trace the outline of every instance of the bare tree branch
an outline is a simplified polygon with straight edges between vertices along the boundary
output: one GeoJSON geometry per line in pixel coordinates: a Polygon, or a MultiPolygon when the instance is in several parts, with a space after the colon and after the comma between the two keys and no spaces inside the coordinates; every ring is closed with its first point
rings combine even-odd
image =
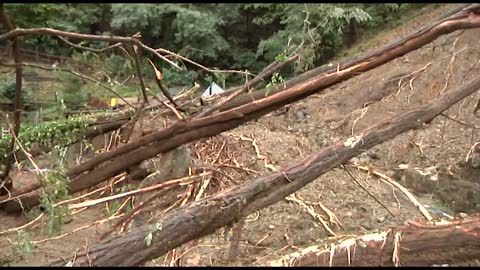
{"type": "Polygon", "coordinates": [[[89,76],[80,73],[76,71],[64,68],[57,67],[55,68],[43,66],[31,63],[18,63],[14,65],[7,64],[0,61],[0,65],[10,67],[18,67],[16,66],[27,67],[36,68],[40,69],[53,71],[57,70],[70,73],[77,76],[95,83],[101,86],[109,91],[123,101],[129,106],[134,109],[136,109],[135,107],[126,100],[112,88],[93,78],[89,76]]]}
{"type": "Polygon", "coordinates": [[[68,45],[79,50],[91,51],[92,52],[98,53],[102,53],[107,51],[121,46],[122,44],[121,42],[111,45],[101,49],[97,49],[83,46],[75,44],[69,41],[61,36],[57,36],[58,40],[59,39],[68,45]]]}
{"type": "Polygon", "coordinates": [[[8,40],[19,36],[32,35],[51,35],[59,37],[64,37],[77,39],[97,41],[112,42],[117,42],[131,44],[135,44],[147,51],[153,54],[174,67],[179,70],[183,70],[179,66],[170,60],[158,53],[158,52],[142,43],[139,39],[132,37],[111,36],[97,35],[85,34],[81,34],[65,31],[58,30],[49,28],[35,28],[27,29],[19,28],[13,29],[13,27],[10,31],[4,34],[0,35],[0,41],[8,40]]]}
{"type": "MultiPolygon", "coordinates": [[[[228,191],[213,195],[174,210],[162,218],[156,221],[156,227],[160,230],[152,231],[152,224],[146,224],[133,229],[122,235],[115,236],[91,247],[88,256],[95,266],[119,265],[126,266],[140,265],[154,258],[161,256],[170,250],[190,241],[215,232],[219,228],[238,221],[243,217],[277,202],[300,189],[332,169],[346,162],[353,157],[404,132],[421,127],[425,123],[430,121],[450,107],[465,98],[473,94],[480,89],[480,79],[476,79],[459,89],[451,91],[427,104],[408,111],[395,117],[385,119],[372,127],[366,129],[358,135],[349,138],[322,149],[280,171],[250,181],[244,185],[236,187],[228,191]],[[147,247],[143,240],[150,233],[154,234],[152,244],[147,247]]],[[[87,261],[85,253],[78,253],[76,265],[86,265],[87,261]]],[[[65,264],[65,260],[60,260],[53,263],[54,265],[65,264]]]]}
{"type": "Polygon", "coordinates": [[[251,73],[247,71],[246,72],[242,71],[232,70],[219,70],[208,68],[192,60],[182,56],[181,55],[162,48],[158,48],[157,50],[156,48],[156,52],[159,52],[174,56],[182,60],[192,64],[208,72],[213,73],[227,73],[242,74],[246,74],[252,76],[257,77],[256,75],[251,73]]]}
{"type": "Polygon", "coordinates": [[[141,87],[141,89],[143,97],[143,101],[144,105],[147,104],[148,104],[148,97],[147,95],[145,83],[143,77],[140,66],[139,56],[138,56],[140,52],[136,47],[134,44],[131,48],[131,53],[134,60],[134,63],[136,67],[137,72],[141,87]]]}
{"type": "Polygon", "coordinates": [[[175,108],[178,108],[178,106],[167,90],[163,85],[162,80],[163,80],[163,76],[161,72],[157,68],[153,62],[149,59],[148,60],[155,74],[155,79],[158,86],[161,91],[168,100],[172,103],[175,108]]]}
{"type": "MultiPolygon", "coordinates": [[[[162,141],[174,134],[185,139],[186,133],[193,134],[192,130],[196,130],[195,140],[202,137],[214,135],[266,114],[284,105],[301,99],[337,83],[379,66],[398,57],[429,43],[441,35],[449,33],[459,29],[463,29],[480,27],[480,16],[467,12],[461,12],[453,17],[443,20],[412,35],[395,44],[360,59],[341,69],[323,73],[304,82],[262,99],[207,117],[193,119],[187,122],[178,122],[166,128],[143,137],[141,141],[135,141],[117,148],[113,151],[103,153],[83,163],[71,168],[69,172],[69,177],[73,177],[93,168],[101,163],[154,142],[162,141]],[[204,134],[200,136],[199,130],[204,130],[204,134]],[[212,129],[216,129],[215,133],[212,129]]],[[[109,173],[108,177],[104,169],[105,176],[99,177],[92,177],[100,180],[112,176],[113,172],[109,173]]],[[[120,168],[121,162],[108,167],[113,170],[113,166],[120,168]]],[[[169,140],[170,145],[174,140],[169,140]]],[[[131,163],[134,159],[128,159],[131,163]]],[[[168,145],[173,148],[177,146],[168,145]]],[[[155,155],[161,153],[156,151],[155,155]]],[[[122,160],[126,162],[127,158],[122,160]]]]}

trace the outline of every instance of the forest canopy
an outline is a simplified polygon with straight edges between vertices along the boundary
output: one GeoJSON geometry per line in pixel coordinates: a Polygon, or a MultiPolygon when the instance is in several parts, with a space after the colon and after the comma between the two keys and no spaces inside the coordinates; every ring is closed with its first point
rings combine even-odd
{"type": "MultiPolygon", "coordinates": [[[[5,4],[6,11],[14,18],[17,26],[23,28],[51,27],[56,29],[80,33],[111,35],[132,35],[140,31],[144,43],[153,48],[164,48],[209,66],[221,69],[236,69],[257,72],[273,61],[285,59],[289,52],[303,41],[304,45],[299,60],[290,72],[301,72],[324,63],[332,58],[343,48],[347,47],[357,40],[365,31],[384,28],[386,23],[394,23],[404,12],[424,5],[398,4],[319,4],[261,3],[235,4],[213,3],[155,4],[87,4],[67,3],[63,4],[5,4]]],[[[38,36],[25,39],[25,48],[36,47],[55,55],[71,56],[73,49],[55,38],[48,36],[38,36]]],[[[79,44],[100,48],[105,45],[100,42],[83,41],[79,44]]]]}

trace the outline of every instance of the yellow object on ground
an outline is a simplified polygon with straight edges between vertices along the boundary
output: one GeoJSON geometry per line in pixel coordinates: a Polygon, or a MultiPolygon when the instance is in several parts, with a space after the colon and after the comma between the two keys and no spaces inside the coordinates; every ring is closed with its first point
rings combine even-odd
{"type": "Polygon", "coordinates": [[[111,98],[110,102],[110,106],[111,108],[115,107],[116,103],[117,103],[117,99],[115,98],[111,98]]]}

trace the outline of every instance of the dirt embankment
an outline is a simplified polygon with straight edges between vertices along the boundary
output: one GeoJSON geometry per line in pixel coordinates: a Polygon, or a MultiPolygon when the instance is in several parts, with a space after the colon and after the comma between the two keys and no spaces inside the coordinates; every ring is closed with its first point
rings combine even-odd
{"type": "MultiPolygon", "coordinates": [[[[230,147],[248,155],[228,156],[221,162],[227,162],[236,159],[262,174],[270,172],[268,164],[281,168],[316,150],[359,132],[370,125],[429,101],[442,93],[462,85],[478,75],[480,67],[480,45],[478,38],[480,30],[466,30],[443,36],[431,44],[375,69],[332,87],[324,92],[291,105],[289,111],[283,114],[274,113],[212,139],[204,145],[196,145],[191,157],[197,158],[210,149],[230,147]],[[254,140],[255,144],[251,141],[239,140],[241,136],[254,140]]],[[[321,245],[353,235],[376,232],[394,226],[403,224],[408,220],[422,220],[423,216],[401,192],[365,172],[349,169],[356,181],[382,202],[382,206],[355,183],[343,169],[336,168],[302,189],[293,200],[284,200],[247,218],[240,242],[236,265],[264,265],[267,261],[312,245],[321,245]],[[305,205],[326,219],[335,236],[325,230],[320,221],[307,212],[305,205]],[[324,207],[333,212],[339,220],[329,222],[324,207]]],[[[472,112],[479,95],[469,97],[444,113],[450,118],[440,116],[420,129],[408,132],[376,147],[351,161],[392,176],[413,193],[435,215],[441,218],[443,212],[453,215],[480,211],[480,170],[464,160],[470,148],[478,139],[477,128],[471,128],[479,120],[472,112]]],[[[29,257],[12,259],[12,264],[39,265],[74,253],[75,249],[94,242],[111,227],[112,222],[104,222],[56,240],[38,243],[29,257]]],[[[223,230],[178,248],[176,252],[183,255],[179,265],[231,265],[226,259],[230,235],[223,230]]],[[[408,33],[456,6],[446,5],[425,13],[393,31],[376,38],[371,47],[380,46],[408,33]]],[[[67,232],[105,217],[105,205],[100,205],[75,215],[72,222],[66,224],[63,230],[67,232]]],[[[0,231],[26,222],[26,217],[1,216],[0,231]]],[[[39,226],[31,230],[30,237],[36,240],[48,237],[39,226]]],[[[14,241],[0,235],[2,246],[7,247],[14,241]]],[[[148,265],[163,265],[165,256],[153,261],[148,265]]],[[[236,176],[247,182],[255,174],[236,176]]],[[[10,253],[9,248],[1,248],[2,252],[10,253]]]]}

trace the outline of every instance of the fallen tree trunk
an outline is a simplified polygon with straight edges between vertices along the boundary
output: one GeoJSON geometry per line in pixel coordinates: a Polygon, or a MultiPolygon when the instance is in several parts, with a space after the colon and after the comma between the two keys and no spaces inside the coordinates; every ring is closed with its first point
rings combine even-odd
{"type": "MultiPolygon", "coordinates": [[[[121,119],[110,122],[99,124],[92,123],[92,125],[86,128],[85,132],[79,136],[77,140],[65,146],[65,147],[75,143],[82,139],[88,139],[93,138],[99,135],[105,134],[118,129],[129,121],[126,119],[123,120],[121,119]]],[[[55,144],[50,145],[46,145],[41,143],[33,143],[28,152],[32,156],[30,157],[35,157],[50,152],[55,144]]],[[[16,151],[16,160],[21,161],[28,159],[25,153],[21,151],[16,151]]]]}
{"type": "MultiPolygon", "coordinates": [[[[258,101],[254,102],[217,114],[184,122],[177,122],[166,128],[146,136],[141,139],[122,146],[112,151],[101,154],[83,163],[71,168],[68,175],[75,182],[79,182],[82,177],[74,178],[82,173],[91,170],[86,178],[94,179],[98,183],[121,172],[122,170],[142,161],[175,148],[182,144],[206,137],[215,135],[260,117],[282,106],[301,99],[358,74],[374,68],[427,44],[439,36],[460,29],[480,27],[480,16],[470,11],[465,11],[441,22],[422,32],[418,33],[402,43],[384,50],[350,67],[320,76],[281,92],[258,101]],[[104,169],[96,166],[117,157],[119,162],[110,162],[112,166],[104,169]],[[142,151],[136,152],[141,147],[146,147],[142,151]]],[[[475,5],[476,11],[480,11],[480,5],[475,5]]],[[[92,182],[86,186],[91,186],[92,182]]]]}
{"type": "MultiPolygon", "coordinates": [[[[480,4],[474,4],[460,12],[404,39],[401,43],[395,44],[377,52],[347,68],[327,73],[255,102],[249,103],[233,109],[206,117],[193,119],[189,121],[178,121],[168,127],[121,146],[112,151],[103,153],[80,164],[71,168],[67,174],[70,179],[69,188],[70,192],[74,193],[96,185],[108,179],[145,160],[171,150],[186,143],[202,138],[213,136],[225,131],[230,130],[250,121],[258,118],[285,105],[304,98],[326,88],[364,72],[373,69],[407,53],[417,49],[429,43],[440,36],[461,29],[475,28],[480,27],[480,4]]],[[[24,200],[39,200],[34,197],[24,196],[24,200]]]]}
{"type": "MultiPolygon", "coordinates": [[[[203,110],[195,114],[194,114],[192,118],[199,118],[204,117],[210,115],[225,106],[225,104],[231,103],[235,99],[243,93],[250,93],[254,89],[250,88],[262,81],[264,77],[269,76],[277,69],[283,67],[287,64],[297,59],[298,59],[299,55],[295,53],[285,61],[281,63],[275,61],[268,66],[258,75],[251,81],[246,83],[244,86],[235,88],[234,89],[220,94],[220,96],[226,96],[225,98],[220,100],[214,104],[211,104],[207,107],[203,110]]],[[[217,96],[213,96],[211,100],[206,103],[211,103],[211,101],[217,101],[217,96]]],[[[200,101],[206,101],[200,97],[200,101]]],[[[297,50],[302,47],[301,46],[297,48],[297,50]]]]}
{"type": "Polygon", "coordinates": [[[388,232],[366,235],[362,237],[348,239],[338,244],[333,244],[329,249],[323,249],[318,246],[313,246],[298,252],[285,256],[281,259],[268,262],[268,266],[286,266],[290,267],[307,266],[409,266],[427,266],[459,263],[480,257],[480,242],[477,237],[480,233],[480,214],[464,220],[458,220],[448,224],[436,225],[427,225],[411,222],[409,226],[402,226],[388,232]],[[401,234],[401,240],[395,243],[396,234],[401,234]]]}
{"type": "Polygon", "coordinates": [[[299,54],[294,54],[282,62],[276,61],[273,62],[269,65],[256,76],[245,85],[247,86],[238,86],[230,89],[218,95],[221,96],[226,96],[233,92],[234,92],[241,89],[245,87],[245,88],[249,90],[253,88],[259,84],[264,81],[274,73],[281,70],[285,67],[299,58],[299,54]]]}
{"type": "MultiPolygon", "coordinates": [[[[323,74],[335,72],[337,68],[337,64],[334,65],[330,64],[326,64],[303,73],[287,81],[268,88],[258,90],[248,94],[241,95],[219,108],[220,111],[228,110],[256,100],[258,100],[277,93],[309,80],[315,77],[323,75],[323,74]]],[[[404,38],[401,38],[393,42],[388,46],[367,54],[359,56],[345,63],[337,63],[339,68],[346,69],[382,52],[387,48],[404,43],[412,37],[418,35],[427,29],[439,24],[440,22],[470,6],[469,4],[464,4],[459,7],[445,14],[427,26],[404,38]]]]}
{"type": "MultiPolygon", "coordinates": [[[[352,137],[316,152],[282,171],[276,172],[256,179],[222,193],[210,196],[174,210],[156,223],[156,230],[152,230],[152,225],[148,224],[135,228],[123,235],[115,236],[90,247],[88,254],[82,253],[76,254],[75,265],[87,265],[91,264],[96,266],[119,265],[125,266],[140,265],[164,254],[170,250],[192,240],[212,233],[224,226],[231,224],[252,213],[275,203],[300,189],[320,176],[361,153],[406,131],[420,127],[425,123],[430,121],[454,104],[480,89],[480,79],[476,79],[458,90],[450,91],[428,104],[406,112],[396,117],[383,120],[376,125],[363,131],[361,135],[352,137]],[[151,246],[145,246],[144,239],[149,233],[153,234],[151,246]]],[[[65,264],[65,261],[55,261],[54,265],[65,264]]]]}
{"type": "MultiPolygon", "coordinates": [[[[1,202],[5,201],[6,202],[11,198],[17,197],[36,190],[42,187],[40,180],[26,187],[19,189],[9,189],[10,193],[7,195],[0,196],[0,209],[4,208],[3,209],[7,212],[17,212],[22,210],[20,205],[16,203],[10,203],[4,206],[1,202]]],[[[105,134],[118,129],[125,124],[128,123],[128,120],[118,120],[113,122],[104,124],[89,126],[79,140],[84,138],[86,139],[93,138],[99,135],[105,134]]],[[[47,153],[51,151],[52,147],[41,144],[33,144],[28,153],[33,157],[41,155],[47,153]]],[[[39,204],[39,200],[28,200],[22,199],[24,209],[29,209],[34,206],[39,204]]],[[[22,161],[27,159],[26,153],[19,151],[15,154],[18,161],[22,161]]],[[[42,194],[35,192],[33,197],[36,198],[42,194]]],[[[71,143],[74,144],[75,142],[71,143]]]]}

